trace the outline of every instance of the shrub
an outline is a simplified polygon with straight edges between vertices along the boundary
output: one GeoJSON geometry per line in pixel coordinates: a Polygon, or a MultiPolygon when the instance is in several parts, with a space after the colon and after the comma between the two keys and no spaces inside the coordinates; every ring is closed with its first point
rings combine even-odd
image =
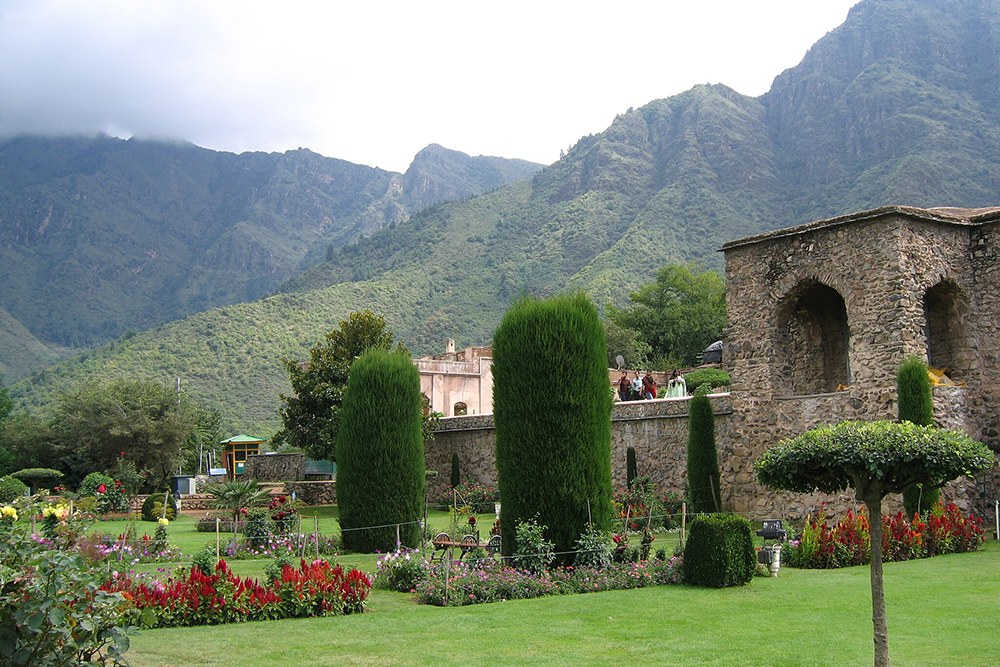
{"type": "Polygon", "coordinates": [[[610,533],[592,528],[588,528],[580,537],[574,546],[575,554],[574,567],[587,567],[599,570],[604,569],[612,563],[612,541],[610,533]]]}
{"type": "Polygon", "coordinates": [[[511,561],[519,569],[537,573],[545,571],[555,558],[553,551],[554,546],[553,542],[546,540],[544,534],[546,527],[540,525],[534,519],[519,523],[516,528],[516,545],[511,561]]]}
{"type": "Polygon", "coordinates": [[[258,549],[267,543],[271,535],[270,516],[270,511],[263,508],[255,508],[248,512],[242,526],[247,545],[253,549],[258,549]]]}
{"type": "Polygon", "coordinates": [[[627,447],[627,457],[626,474],[627,486],[630,490],[633,485],[633,481],[638,477],[637,468],[637,464],[635,448],[633,447],[627,447]]]}
{"type": "Polygon", "coordinates": [[[118,612],[123,600],[120,595],[100,590],[101,575],[93,565],[79,555],[68,553],[28,539],[2,539],[0,546],[0,568],[5,572],[0,592],[0,665],[79,665],[90,664],[123,665],[122,655],[129,647],[126,627],[118,612]]]}
{"type": "Polygon", "coordinates": [[[419,522],[422,516],[425,492],[425,469],[424,442],[421,429],[422,407],[419,373],[406,353],[372,349],[360,356],[352,365],[343,404],[336,451],[338,464],[337,493],[344,544],[355,552],[394,551],[397,546],[397,525],[400,543],[415,548],[419,543],[419,522]]]}
{"type": "Polygon", "coordinates": [[[4,477],[0,478],[0,503],[5,504],[11,503],[24,496],[28,493],[28,486],[18,479],[9,475],[4,477]]]}
{"type": "Polygon", "coordinates": [[[494,335],[494,410],[496,441],[495,450],[500,492],[504,502],[503,549],[508,556],[517,542],[516,526],[536,515],[546,527],[557,552],[569,552],[590,521],[599,530],[611,530],[610,416],[612,405],[606,365],[607,346],[604,331],[593,304],[581,293],[541,301],[526,298],[511,306],[494,335]]]}
{"type": "Polygon", "coordinates": [[[706,387],[712,389],[719,387],[729,387],[731,380],[730,375],[726,372],[719,369],[709,368],[702,368],[683,375],[688,391],[693,394],[702,387],[706,387]]]}
{"type": "Polygon", "coordinates": [[[176,499],[168,492],[157,492],[147,497],[144,501],[141,508],[141,516],[144,521],[158,521],[163,515],[163,503],[165,497],[167,502],[166,518],[170,520],[175,520],[177,513],[177,508],[176,499]]]}
{"type": "Polygon", "coordinates": [[[210,573],[214,571],[216,563],[215,552],[207,548],[196,552],[192,558],[192,566],[196,566],[202,573],[210,573]]]}
{"type": "MultiPolygon", "coordinates": [[[[931,385],[926,364],[917,357],[910,357],[900,366],[897,376],[898,417],[900,421],[907,421],[920,426],[933,426],[933,402],[931,385]]],[[[902,492],[906,516],[924,512],[935,505],[939,500],[939,490],[916,484],[902,492]]]]}
{"type": "Polygon", "coordinates": [[[735,515],[715,514],[696,517],[691,523],[689,536],[684,551],[684,575],[686,583],[717,588],[744,585],[752,580],[756,564],[756,560],[750,524],[745,518],[735,515]]]}
{"type": "Polygon", "coordinates": [[[386,554],[378,559],[373,586],[380,589],[404,592],[413,592],[416,588],[426,577],[430,569],[430,565],[421,555],[419,551],[412,551],[404,548],[399,551],[386,554]]]}
{"type": "Polygon", "coordinates": [[[115,480],[109,476],[100,472],[90,472],[84,479],[78,488],[78,494],[81,496],[97,496],[99,487],[103,484],[106,488],[111,486],[115,480]]]}
{"type": "Polygon", "coordinates": [[[695,513],[719,512],[721,499],[720,476],[715,436],[714,412],[710,401],[705,395],[695,395],[689,402],[689,433],[687,449],[687,462],[688,492],[691,502],[691,510],[695,513]]]}
{"type": "Polygon", "coordinates": [[[490,513],[495,511],[495,503],[500,501],[499,490],[494,486],[466,480],[456,487],[451,487],[441,496],[440,505],[447,507],[455,507],[455,500],[457,495],[457,507],[469,507],[473,513],[490,513]]]}

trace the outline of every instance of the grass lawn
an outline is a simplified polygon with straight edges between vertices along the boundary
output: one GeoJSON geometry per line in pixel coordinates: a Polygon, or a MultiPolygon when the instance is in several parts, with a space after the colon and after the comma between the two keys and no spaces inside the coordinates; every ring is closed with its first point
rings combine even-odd
{"type": "MultiPolygon", "coordinates": [[[[415,605],[409,595],[374,591],[365,615],[147,631],[134,636],[128,658],[135,667],[251,665],[261,667],[328,665],[465,665],[480,661],[500,665],[687,665],[764,666],[871,665],[873,652],[868,567],[824,571],[783,569],[779,579],[756,579],[745,588],[715,590],[678,586],[548,598],[448,609],[415,605]]],[[[891,655],[894,665],[996,665],[1000,659],[1000,545],[990,540],[982,552],[885,565],[891,655]]]]}

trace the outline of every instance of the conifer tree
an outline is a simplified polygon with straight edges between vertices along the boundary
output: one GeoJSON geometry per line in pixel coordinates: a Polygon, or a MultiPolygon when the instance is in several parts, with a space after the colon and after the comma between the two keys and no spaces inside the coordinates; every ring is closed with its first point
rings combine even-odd
{"type": "MultiPolygon", "coordinates": [[[[917,357],[910,357],[900,366],[897,376],[898,421],[907,421],[920,426],[933,426],[933,401],[930,381],[926,364],[917,357]]],[[[940,495],[938,489],[930,489],[917,484],[902,492],[904,507],[908,518],[928,509],[938,502],[940,495]]]]}
{"type": "Polygon", "coordinates": [[[627,475],[627,487],[631,489],[633,481],[638,475],[637,472],[637,464],[635,448],[633,447],[627,447],[627,467],[626,471],[627,475]]]}
{"type": "Polygon", "coordinates": [[[392,551],[396,549],[397,524],[401,545],[415,548],[419,543],[419,525],[425,498],[425,471],[419,374],[408,353],[374,348],[361,355],[352,365],[341,410],[336,452],[338,465],[336,490],[345,547],[357,552],[392,551]]]}
{"type": "Polygon", "coordinates": [[[451,465],[450,482],[451,487],[454,488],[458,487],[460,483],[460,464],[458,452],[453,452],[452,455],[451,465]]]}
{"type": "Polygon", "coordinates": [[[493,337],[494,408],[498,485],[503,504],[502,524],[503,552],[509,555],[515,550],[515,532],[518,524],[536,517],[557,552],[570,551],[591,520],[595,529],[608,530],[611,526],[611,497],[610,416],[612,401],[608,388],[605,334],[594,305],[582,293],[541,300],[525,298],[511,306],[493,337]]]}
{"type": "Polygon", "coordinates": [[[720,475],[715,435],[714,413],[710,400],[705,394],[696,394],[689,402],[689,433],[687,451],[687,464],[688,490],[692,511],[696,513],[717,512],[721,510],[720,475]]]}

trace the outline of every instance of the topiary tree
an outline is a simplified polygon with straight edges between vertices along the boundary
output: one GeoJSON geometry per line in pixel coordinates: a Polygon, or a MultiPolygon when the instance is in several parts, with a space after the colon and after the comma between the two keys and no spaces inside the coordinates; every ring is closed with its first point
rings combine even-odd
{"type": "Polygon", "coordinates": [[[49,468],[27,468],[11,473],[11,476],[20,480],[26,484],[31,488],[33,494],[45,484],[57,481],[65,475],[61,471],[49,468]]]}
{"type": "Polygon", "coordinates": [[[627,475],[627,488],[632,489],[633,481],[638,477],[637,468],[637,462],[635,448],[633,447],[627,447],[627,467],[626,471],[627,475]]]}
{"type": "MultiPolygon", "coordinates": [[[[901,365],[897,375],[898,421],[907,421],[922,426],[933,426],[933,401],[930,381],[927,366],[922,360],[916,357],[910,357],[901,365]]],[[[903,491],[904,506],[908,517],[912,517],[924,508],[929,508],[939,501],[939,489],[928,489],[919,483],[903,491]]]]}
{"type": "MultiPolygon", "coordinates": [[[[611,529],[611,469],[610,442],[612,397],[608,390],[605,334],[595,308],[583,293],[540,300],[525,298],[511,306],[493,337],[494,414],[496,433],[496,461],[500,494],[503,499],[502,543],[505,556],[514,552],[516,526],[537,517],[537,523],[547,526],[546,535],[554,542],[556,552],[570,552],[591,521],[596,530],[611,529]]],[[[573,559],[561,558],[568,564],[573,559]]]]}
{"type": "Polygon", "coordinates": [[[402,546],[415,547],[419,544],[419,521],[422,517],[425,494],[425,465],[423,439],[421,429],[422,409],[419,373],[406,352],[391,352],[381,349],[372,349],[358,357],[352,366],[340,415],[341,419],[336,450],[338,466],[336,486],[344,546],[357,552],[389,551],[397,549],[397,525],[402,546]]]}
{"type": "Polygon", "coordinates": [[[960,476],[974,476],[994,466],[994,455],[988,447],[960,433],[902,422],[844,422],[811,430],[766,451],[755,463],[758,480],[765,486],[803,493],[814,492],[834,493],[850,488],[855,489],[856,497],[868,507],[871,530],[871,583],[874,633],[874,664],[878,667],[889,666],[888,633],[884,597],[882,566],[882,500],[888,493],[898,493],[918,482],[935,489],[960,476]]]}
{"type": "Polygon", "coordinates": [[[728,387],[731,382],[730,374],[725,371],[713,368],[703,368],[685,374],[684,377],[686,387],[689,393],[694,393],[704,386],[710,389],[718,387],[728,387]]]}
{"type": "Polygon", "coordinates": [[[717,512],[721,510],[721,498],[720,475],[715,437],[714,412],[709,398],[703,394],[697,394],[689,401],[689,433],[687,449],[687,463],[688,489],[692,512],[697,513],[717,512]]]}
{"type": "Polygon", "coordinates": [[[745,585],[752,580],[756,566],[756,560],[751,529],[749,521],[741,516],[725,514],[698,515],[691,523],[689,536],[684,547],[684,582],[695,585],[718,588],[745,585]]]}
{"type": "Polygon", "coordinates": [[[452,455],[451,465],[450,484],[452,488],[458,487],[461,482],[459,456],[457,452],[453,452],[452,455]]]}

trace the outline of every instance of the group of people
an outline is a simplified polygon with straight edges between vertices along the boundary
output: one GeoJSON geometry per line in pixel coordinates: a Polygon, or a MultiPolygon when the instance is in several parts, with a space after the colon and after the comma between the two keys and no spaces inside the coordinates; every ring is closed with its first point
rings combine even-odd
{"type": "MultiPolygon", "coordinates": [[[[647,370],[645,376],[641,377],[637,370],[634,374],[634,378],[630,379],[627,372],[623,372],[618,383],[618,393],[621,401],[651,400],[657,397],[657,384],[651,370],[647,370]]],[[[687,395],[686,384],[683,376],[675,369],[672,373],[667,384],[667,397],[683,397],[687,395]]]]}

